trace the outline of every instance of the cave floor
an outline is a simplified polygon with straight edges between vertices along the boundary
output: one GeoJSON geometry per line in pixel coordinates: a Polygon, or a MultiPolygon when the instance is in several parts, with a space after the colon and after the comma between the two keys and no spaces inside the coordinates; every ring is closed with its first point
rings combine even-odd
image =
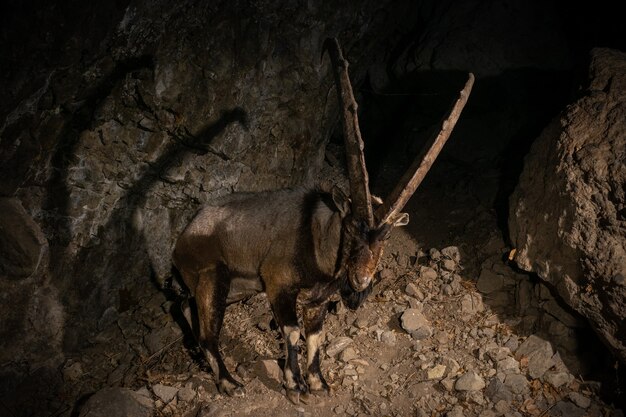
{"type": "MultiPolygon", "coordinates": [[[[246,385],[244,397],[228,397],[219,393],[209,370],[180,319],[179,306],[146,280],[139,280],[134,294],[143,294],[113,323],[89,341],[91,346],[66,362],[63,369],[64,391],[56,397],[56,415],[77,415],[91,394],[106,387],[126,387],[156,416],[324,416],[328,415],[449,416],[597,416],[619,415],[598,396],[602,383],[580,378],[581,368],[555,341],[532,335],[520,310],[516,287],[529,278],[506,265],[507,247],[497,226],[497,214],[488,207],[493,194],[479,195],[487,189],[495,190],[494,176],[487,170],[468,185],[465,173],[451,162],[444,162],[407,207],[413,219],[411,227],[395,230],[381,264],[379,282],[365,304],[355,312],[345,309],[339,301],[326,319],[324,348],[334,355],[322,354],[322,369],[331,388],[330,395],[312,396],[308,403],[292,404],[286,397],[281,383],[282,341],[274,325],[263,293],[227,308],[220,344],[229,370],[246,385]],[[457,181],[436,181],[437,176],[457,170],[457,181]],[[498,278],[485,281],[478,278],[484,274],[498,278]],[[458,189],[479,190],[461,194],[458,189]]],[[[126,415],[144,415],[125,410],[126,415]]],[[[117,405],[109,404],[109,415],[117,405]]]]}

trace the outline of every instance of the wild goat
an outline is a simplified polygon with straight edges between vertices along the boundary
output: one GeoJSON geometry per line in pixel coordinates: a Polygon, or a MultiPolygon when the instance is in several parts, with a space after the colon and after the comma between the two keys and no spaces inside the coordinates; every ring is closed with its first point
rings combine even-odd
{"type": "Polygon", "coordinates": [[[327,39],[325,46],[330,55],[342,114],[351,197],[346,196],[336,187],[331,190],[311,189],[292,189],[255,193],[236,193],[215,201],[201,210],[187,227],[177,242],[173,256],[174,263],[195,300],[197,310],[196,325],[188,306],[185,314],[212,369],[221,392],[231,395],[237,393],[242,385],[231,376],[220,355],[218,341],[226,306],[263,290],[266,294],[276,322],[281,330],[286,343],[286,360],[284,370],[284,383],[289,399],[296,403],[311,391],[329,390],[320,369],[320,337],[330,295],[339,291],[348,308],[356,309],[371,289],[373,279],[386,242],[393,227],[408,224],[408,214],[400,212],[428,171],[450,134],[466,102],[473,83],[472,73],[439,133],[423,156],[415,161],[385,202],[373,210],[357,117],[357,109],[348,75],[348,66],[335,39],[327,39]],[[300,333],[296,308],[299,297],[303,305],[303,319],[307,348],[307,381],[301,374],[298,359],[300,333]]]}

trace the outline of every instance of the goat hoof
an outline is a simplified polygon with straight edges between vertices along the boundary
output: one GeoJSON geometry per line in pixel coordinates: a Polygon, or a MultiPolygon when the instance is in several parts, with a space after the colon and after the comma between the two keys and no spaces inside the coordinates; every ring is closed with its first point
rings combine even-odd
{"type": "Polygon", "coordinates": [[[287,389],[286,391],[286,395],[287,397],[293,404],[298,405],[300,402],[301,397],[301,393],[299,390],[295,389],[287,389]]]}
{"type": "Polygon", "coordinates": [[[300,396],[300,401],[304,404],[310,404],[314,400],[312,396],[311,396],[309,392],[305,392],[307,393],[301,393],[300,396]]]}
{"type": "Polygon", "coordinates": [[[231,397],[242,397],[246,394],[242,384],[234,380],[221,379],[219,383],[218,388],[219,392],[223,394],[227,395],[231,397]]]}
{"type": "Polygon", "coordinates": [[[330,394],[330,389],[327,387],[326,387],[319,389],[315,390],[311,390],[311,393],[319,397],[328,397],[330,394]]]}

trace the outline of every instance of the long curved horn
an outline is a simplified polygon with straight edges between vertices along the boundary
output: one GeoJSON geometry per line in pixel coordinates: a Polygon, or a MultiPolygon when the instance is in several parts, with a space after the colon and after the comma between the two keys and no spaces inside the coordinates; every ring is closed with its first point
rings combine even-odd
{"type": "Polygon", "coordinates": [[[369,187],[369,181],[363,152],[364,146],[359,127],[357,112],[358,106],[354,98],[348,72],[348,63],[344,58],[337,38],[327,38],[324,44],[324,49],[328,51],[331,59],[340,107],[342,108],[342,116],[344,139],[352,203],[352,212],[356,218],[366,221],[369,227],[373,227],[374,220],[369,187]]]}
{"type": "Polygon", "coordinates": [[[403,176],[399,182],[385,201],[376,211],[375,216],[379,225],[389,222],[396,214],[400,212],[419,186],[436,159],[444,145],[450,136],[463,109],[471,92],[474,81],[474,75],[470,72],[468,79],[458,98],[444,122],[438,135],[430,142],[430,146],[423,148],[428,150],[420,153],[403,176]]]}

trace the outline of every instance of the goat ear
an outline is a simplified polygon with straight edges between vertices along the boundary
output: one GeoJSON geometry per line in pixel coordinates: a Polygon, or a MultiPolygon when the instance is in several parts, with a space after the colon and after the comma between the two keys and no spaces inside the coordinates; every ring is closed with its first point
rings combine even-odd
{"type": "Polygon", "coordinates": [[[350,209],[350,204],[351,202],[349,198],[337,185],[332,188],[331,194],[333,202],[342,215],[344,215],[348,213],[350,209]]]}
{"type": "Polygon", "coordinates": [[[409,214],[407,213],[398,213],[400,214],[396,217],[391,219],[394,227],[404,226],[408,224],[409,222],[409,214]]]}

